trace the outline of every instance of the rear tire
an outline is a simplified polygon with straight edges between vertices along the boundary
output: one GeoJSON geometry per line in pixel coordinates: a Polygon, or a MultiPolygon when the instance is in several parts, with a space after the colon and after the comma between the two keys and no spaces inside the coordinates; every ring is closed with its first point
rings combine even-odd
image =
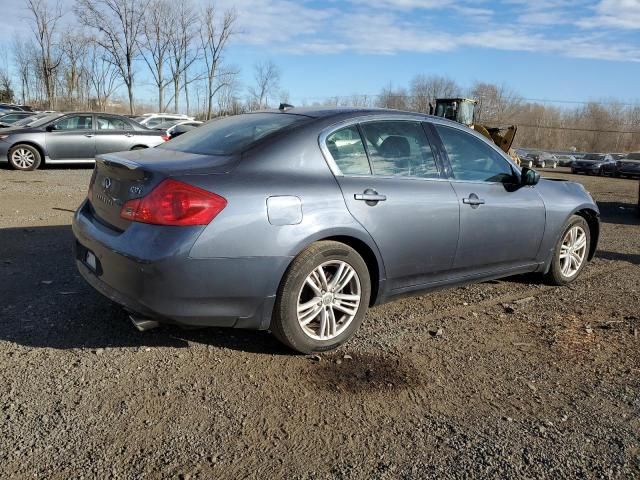
{"type": "Polygon", "coordinates": [[[320,352],[335,349],[350,339],[363,321],[368,306],[371,293],[371,285],[368,268],[361,256],[351,247],[335,241],[321,241],[310,246],[295,258],[286,272],[279,288],[271,324],[271,331],[280,341],[292,349],[302,353],[320,352]]]}
{"type": "Polygon", "coordinates": [[[553,285],[561,286],[571,283],[577,278],[584,267],[587,263],[590,249],[590,232],[588,224],[584,218],[574,214],[567,222],[557,243],[555,248],[551,265],[549,271],[546,275],[547,282],[553,285]]]}
{"type": "Polygon", "coordinates": [[[23,144],[18,144],[11,148],[8,155],[9,164],[12,169],[24,171],[31,171],[35,170],[40,166],[42,159],[39,151],[34,146],[23,144]]]}

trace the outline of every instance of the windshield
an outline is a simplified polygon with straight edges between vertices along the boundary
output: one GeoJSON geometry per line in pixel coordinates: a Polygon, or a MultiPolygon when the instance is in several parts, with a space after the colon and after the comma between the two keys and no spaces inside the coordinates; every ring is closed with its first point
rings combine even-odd
{"type": "Polygon", "coordinates": [[[631,160],[640,160],[640,152],[635,152],[637,153],[631,153],[626,156],[626,159],[631,160]]]}
{"type": "Polygon", "coordinates": [[[308,117],[293,114],[277,113],[258,113],[233,116],[220,119],[210,122],[158,147],[176,151],[198,154],[211,155],[228,155],[242,151],[257,141],[267,136],[294,124],[304,122],[308,117]]]}
{"type": "Polygon", "coordinates": [[[146,118],[148,117],[143,116],[139,116],[134,118],[133,119],[133,120],[139,123],[146,118]]]}
{"type": "Polygon", "coordinates": [[[587,154],[582,158],[585,160],[602,160],[604,157],[604,155],[600,154],[587,154]]]}
{"type": "Polygon", "coordinates": [[[41,125],[47,121],[54,118],[58,116],[58,114],[52,114],[39,114],[27,117],[13,123],[12,126],[37,126],[41,125]]]}
{"type": "Polygon", "coordinates": [[[166,121],[154,127],[156,129],[167,129],[175,125],[181,121],[179,120],[169,120],[171,121],[166,121]]]}

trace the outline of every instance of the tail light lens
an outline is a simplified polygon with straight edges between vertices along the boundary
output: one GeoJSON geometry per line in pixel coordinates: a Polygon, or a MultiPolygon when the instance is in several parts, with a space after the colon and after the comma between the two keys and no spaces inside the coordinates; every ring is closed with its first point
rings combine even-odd
{"type": "Polygon", "coordinates": [[[171,137],[167,134],[166,133],[161,136],[161,137],[165,142],[169,140],[170,140],[171,137]]]}
{"type": "Polygon", "coordinates": [[[120,218],[136,222],[161,225],[188,226],[209,224],[227,205],[226,199],[218,195],[188,184],[171,179],[163,181],[147,195],[141,198],[127,201],[121,209],[120,218]]]}

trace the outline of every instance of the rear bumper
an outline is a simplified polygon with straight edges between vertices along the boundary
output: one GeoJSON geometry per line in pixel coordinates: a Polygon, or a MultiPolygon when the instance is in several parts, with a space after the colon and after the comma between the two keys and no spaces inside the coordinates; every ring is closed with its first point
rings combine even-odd
{"type": "Polygon", "coordinates": [[[86,201],[74,216],[73,231],[76,238],[75,257],[79,272],[98,292],[132,312],[167,323],[195,326],[219,326],[258,329],[268,329],[279,282],[290,261],[288,257],[216,258],[197,259],[189,257],[189,251],[203,227],[161,227],[134,223],[124,232],[115,232],[102,225],[93,216],[86,201]],[[96,255],[97,263],[95,271],[85,264],[87,250],[96,255]]]}

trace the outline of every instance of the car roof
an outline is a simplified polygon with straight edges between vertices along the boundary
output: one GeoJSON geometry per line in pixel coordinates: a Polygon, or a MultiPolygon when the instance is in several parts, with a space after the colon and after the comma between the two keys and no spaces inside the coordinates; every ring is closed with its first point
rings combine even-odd
{"type": "Polygon", "coordinates": [[[436,120],[441,123],[459,126],[462,124],[454,121],[420,112],[409,111],[383,108],[334,107],[295,107],[282,110],[276,109],[267,109],[248,113],[248,114],[271,113],[290,114],[304,116],[316,119],[328,119],[332,117],[338,117],[342,120],[364,116],[389,115],[397,115],[411,117],[418,117],[425,120],[436,120]]]}

